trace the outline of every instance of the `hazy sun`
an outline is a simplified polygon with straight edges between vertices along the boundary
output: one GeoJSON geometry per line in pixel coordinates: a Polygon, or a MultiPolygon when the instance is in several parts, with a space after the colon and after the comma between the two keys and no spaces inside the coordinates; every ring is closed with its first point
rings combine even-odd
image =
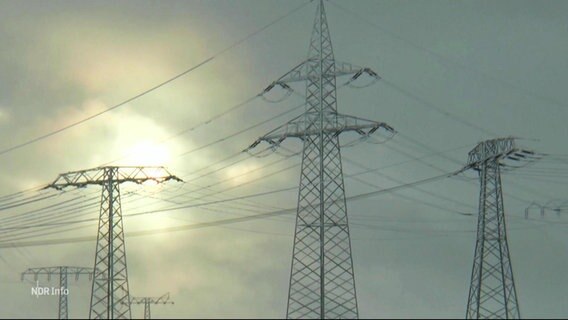
{"type": "Polygon", "coordinates": [[[165,166],[171,159],[171,155],[168,147],[162,144],[157,144],[147,141],[143,141],[135,144],[130,150],[128,159],[133,165],[142,166],[165,166]]]}

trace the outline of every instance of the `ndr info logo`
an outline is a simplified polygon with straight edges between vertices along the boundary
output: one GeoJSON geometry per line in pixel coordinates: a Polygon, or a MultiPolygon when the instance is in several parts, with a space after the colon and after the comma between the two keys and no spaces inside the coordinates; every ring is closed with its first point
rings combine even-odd
{"type": "Polygon", "coordinates": [[[53,295],[58,296],[63,295],[67,296],[69,293],[69,289],[64,287],[56,288],[58,287],[47,287],[39,286],[39,281],[36,281],[36,286],[31,288],[31,294],[36,296],[36,298],[39,298],[39,296],[51,296],[53,295]]]}

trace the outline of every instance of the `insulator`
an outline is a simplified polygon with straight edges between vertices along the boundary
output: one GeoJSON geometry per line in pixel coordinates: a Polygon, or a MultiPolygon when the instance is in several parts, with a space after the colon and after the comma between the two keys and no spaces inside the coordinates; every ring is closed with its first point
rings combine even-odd
{"type": "Polygon", "coordinates": [[[265,89],[261,95],[260,94],[261,98],[267,102],[272,103],[279,103],[285,100],[293,93],[293,89],[291,87],[284,83],[280,82],[275,82],[265,89]],[[286,92],[282,98],[276,99],[275,100],[269,99],[265,96],[266,93],[272,89],[275,85],[279,85],[282,88],[286,90],[286,92]]]}

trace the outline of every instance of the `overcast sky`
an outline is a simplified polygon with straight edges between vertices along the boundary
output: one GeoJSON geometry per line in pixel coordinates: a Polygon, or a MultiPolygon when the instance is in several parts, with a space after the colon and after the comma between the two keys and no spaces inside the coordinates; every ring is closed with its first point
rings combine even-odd
{"type": "MultiPolygon", "coordinates": [[[[60,173],[105,165],[163,165],[187,182],[155,186],[122,185],[123,214],[227,199],[299,185],[299,157],[277,152],[260,158],[237,154],[257,138],[303,112],[301,108],[275,117],[302,104],[302,97],[294,94],[278,104],[257,98],[220,118],[209,119],[254,96],[305,58],[317,3],[297,0],[174,1],[0,1],[0,195],[5,195],[50,183],[60,173]],[[11,151],[3,151],[110,108],[211,57],[215,58],[185,76],[122,106],[61,133],[11,151]],[[283,19],[242,42],[237,42],[285,15],[283,19]]],[[[567,199],[568,163],[568,92],[565,79],[568,72],[568,1],[355,1],[336,0],[325,2],[336,60],[373,68],[383,79],[363,89],[342,86],[338,91],[338,112],[387,123],[400,133],[384,144],[360,143],[342,150],[347,197],[432,177],[459,169],[467,161],[467,152],[482,140],[504,136],[517,136],[519,146],[551,155],[534,164],[503,175],[504,197],[510,249],[521,317],[565,318],[568,314],[566,299],[568,280],[568,216],[547,211],[543,218],[533,209],[525,220],[525,208],[533,201],[560,206],[567,199]],[[366,170],[384,168],[379,171],[348,177],[366,170]]],[[[365,199],[348,202],[359,313],[362,318],[462,318],[465,314],[473,258],[479,185],[475,173],[469,172],[458,176],[365,199]]],[[[159,296],[168,291],[176,304],[152,306],[153,317],[214,318],[285,317],[294,227],[293,213],[273,218],[126,238],[129,282],[131,296],[159,296]]],[[[91,222],[0,234],[0,318],[57,317],[57,297],[32,297],[33,278],[20,282],[20,273],[28,268],[64,265],[93,267],[96,241],[41,246],[43,240],[96,236],[99,188],[93,186],[16,208],[0,210],[0,227],[21,226],[20,214],[28,213],[26,223],[95,219],[91,222]],[[30,216],[29,211],[67,201],[71,201],[65,216],[51,209],[30,216]],[[35,246],[21,246],[22,241],[37,241],[35,246]]],[[[125,218],[125,233],[182,226],[295,207],[298,189],[248,199],[125,218]]],[[[87,317],[91,287],[87,277],[70,280],[70,317],[87,317]]],[[[29,192],[17,199],[59,193],[53,191],[29,192]]],[[[143,306],[132,306],[132,317],[143,316],[143,306]]],[[[40,284],[57,286],[57,281],[40,278],[40,284]]],[[[285,93],[273,91],[267,99],[279,99],[285,93]]],[[[301,95],[305,89],[299,83],[292,88],[301,95]]],[[[291,141],[286,145],[297,151],[300,143],[291,141]]],[[[0,197],[0,209],[11,201],[0,197]]],[[[360,79],[360,87],[370,79],[360,79]]]]}

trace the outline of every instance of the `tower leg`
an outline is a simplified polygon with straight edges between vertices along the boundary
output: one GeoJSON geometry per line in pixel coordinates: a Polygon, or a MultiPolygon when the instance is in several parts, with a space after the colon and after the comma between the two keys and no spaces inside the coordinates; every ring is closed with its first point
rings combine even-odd
{"type": "Polygon", "coordinates": [[[338,136],[330,135],[305,136],[304,144],[294,244],[287,313],[287,318],[358,318],[353,267],[344,189],[338,136]]]}
{"type": "Polygon", "coordinates": [[[59,288],[61,291],[59,295],[59,319],[68,319],[68,297],[65,293],[64,295],[62,291],[67,289],[68,280],[67,282],[67,267],[60,267],[59,278],[60,276],[60,288],[59,288]]]}
{"type": "Polygon", "coordinates": [[[151,319],[150,306],[150,302],[146,300],[145,302],[144,309],[144,319],[151,319]]]}
{"type": "Polygon", "coordinates": [[[481,184],[477,236],[466,317],[468,319],[492,318],[519,319],[520,315],[514,282],[512,269],[507,239],[499,163],[495,161],[487,161],[480,169],[480,180],[481,184]]]}
{"type": "Polygon", "coordinates": [[[101,204],[95,261],[94,275],[91,298],[90,318],[101,319],[130,319],[131,315],[129,297],[126,257],[120,199],[119,184],[114,181],[118,178],[118,167],[106,167],[104,173],[106,182],[102,187],[101,204]]]}

